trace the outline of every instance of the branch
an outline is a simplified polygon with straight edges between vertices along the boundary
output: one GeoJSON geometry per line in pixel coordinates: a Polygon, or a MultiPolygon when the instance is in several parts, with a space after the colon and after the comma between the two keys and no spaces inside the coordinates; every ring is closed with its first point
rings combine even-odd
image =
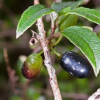
{"type": "Polygon", "coordinates": [[[8,75],[10,83],[11,88],[14,93],[17,94],[18,94],[18,91],[15,89],[17,81],[18,81],[18,77],[16,76],[15,75],[15,70],[11,69],[11,68],[8,57],[7,49],[5,48],[3,49],[4,55],[4,57],[7,68],[8,75]]]}
{"type": "MultiPolygon", "coordinates": [[[[46,33],[44,29],[44,25],[42,19],[43,18],[39,18],[37,21],[37,26],[39,31],[40,39],[39,40],[41,44],[42,48],[43,49],[45,58],[44,63],[47,68],[49,75],[50,79],[49,79],[52,90],[54,95],[54,99],[57,100],[62,100],[60,92],[58,85],[56,76],[55,72],[55,68],[54,70],[51,60],[51,58],[50,53],[48,45],[48,40],[46,38],[46,33]]],[[[35,6],[37,4],[39,4],[39,0],[34,0],[34,2],[35,6]]]]}
{"type": "Polygon", "coordinates": [[[88,98],[88,100],[100,100],[100,89],[97,90],[97,91],[88,98]]]}

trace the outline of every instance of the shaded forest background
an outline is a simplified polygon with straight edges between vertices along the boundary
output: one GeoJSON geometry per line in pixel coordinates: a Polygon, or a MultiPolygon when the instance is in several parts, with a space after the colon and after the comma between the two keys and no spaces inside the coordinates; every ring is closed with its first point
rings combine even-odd
{"type": "MultiPolygon", "coordinates": [[[[33,47],[29,45],[29,41],[32,35],[31,30],[37,31],[37,29],[35,25],[34,25],[27,31],[20,38],[16,39],[16,30],[17,24],[23,11],[33,4],[33,0],[0,0],[0,100],[53,100],[53,96],[51,88],[49,82],[49,78],[48,73],[45,66],[42,66],[41,72],[40,73],[38,77],[32,80],[31,81],[24,78],[21,73],[22,63],[23,65],[22,59],[22,55],[27,56],[31,54],[33,52],[39,52],[41,49],[39,45],[37,43],[37,45],[33,47]],[[8,54],[8,58],[7,60],[7,56],[8,54]]],[[[63,98],[63,100],[85,100],[100,87],[100,74],[96,77],[94,76],[94,72],[92,71],[90,76],[87,78],[83,79],[79,79],[72,76],[67,73],[63,70],[61,68],[59,64],[60,63],[60,59],[55,55],[51,52],[52,59],[55,70],[56,68],[56,73],[60,90],[63,98]]],[[[67,39],[63,38],[63,40],[56,46],[56,50],[61,53],[63,53],[66,51],[74,51],[79,53],[82,55],[78,48],[71,44],[67,39]]],[[[90,22],[83,18],[79,17],[77,24],[78,25],[84,25],[93,27],[94,30],[98,35],[100,38],[100,26],[90,22]]],[[[84,5],[85,7],[92,8],[96,9],[100,11],[100,0],[90,0],[89,4],[84,5]]],[[[46,29],[48,36],[50,32],[50,19],[48,16],[44,16],[46,17],[43,17],[45,27],[45,31],[46,29]]],[[[40,0],[40,3],[48,7],[52,6],[53,0],[40,0]]],[[[62,0],[65,1],[73,1],[71,0],[62,0]]]]}

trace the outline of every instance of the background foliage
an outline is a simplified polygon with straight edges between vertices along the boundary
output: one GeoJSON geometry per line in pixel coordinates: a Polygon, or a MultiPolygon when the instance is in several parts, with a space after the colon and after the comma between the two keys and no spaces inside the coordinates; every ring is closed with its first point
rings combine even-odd
{"type": "MultiPolygon", "coordinates": [[[[30,31],[31,29],[35,31],[37,31],[36,27],[35,25],[31,27],[27,32],[18,39],[16,39],[16,30],[17,24],[21,15],[25,9],[26,9],[33,4],[33,0],[15,0],[17,1],[12,0],[8,1],[9,0],[0,0],[0,69],[1,67],[0,74],[0,100],[53,100],[53,96],[50,85],[49,84],[49,79],[47,71],[45,67],[46,66],[42,66],[41,72],[39,76],[33,80],[31,81],[28,80],[23,77],[20,70],[22,66],[23,62],[20,60],[20,56],[23,55],[27,56],[33,52],[38,52],[41,48],[40,49],[38,45],[36,45],[35,49],[29,45],[29,41],[31,36],[32,35],[30,31]],[[12,77],[9,77],[9,73],[7,70],[7,68],[4,57],[3,48],[7,48],[8,52],[9,59],[11,70],[12,68],[11,73],[10,73],[12,77]]],[[[100,73],[97,78],[94,75],[93,70],[88,78],[84,79],[79,79],[72,76],[67,73],[63,70],[61,68],[59,64],[60,60],[59,58],[52,53],[53,64],[56,70],[57,77],[59,86],[62,94],[63,100],[69,99],[66,100],[81,100],[86,100],[87,97],[97,90],[100,86],[99,81],[100,77],[100,73]]],[[[64,53],[66,51],[74,51],[80,53],[82,56],[82,54],[77,47],[73,46],[66,38],[62,38],[64,39],[56,46],[56,50],[60,52],[60,53],[64,53]]],[[[94,30],[98,35],[100,38],[100,26],[95,24],[88,21],[84,18],[79,17],[77,24],[78,25],[84,25],[93,27],[94,30]]],[[[90,0],[90,2],[86,5],[83,6],[90,8],[94,8],[100,11],[100,1],[98,0],[90,0]]],[[[50,33],[50,20],[48,16],[47,16],[43,18],[45,26],[45,30],[47,31],[47,35],[51,34],[50,33]]],[[[50,7],[53,2],[52,0],[40,0],[40,3],[48,7],[50,7]]],[[[72,1],[70,0],[62,0],[65,1],[72,1]]]]}

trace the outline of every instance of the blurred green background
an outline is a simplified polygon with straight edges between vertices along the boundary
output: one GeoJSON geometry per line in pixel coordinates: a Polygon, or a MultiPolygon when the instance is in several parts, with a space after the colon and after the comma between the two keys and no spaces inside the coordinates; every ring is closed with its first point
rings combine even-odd
{"type": "MultiPolygon", "coordinates": [[[[33,0],[0,0],[0,100],[54,100],[51,88],[49,82],[49,78],[47,70],[45,66],[42,66],[41,72],[40,73],[38,77],[32,80],[31,81],[24,78],[21,73],[22,63],[23,65],[22,59],[22,55],[27,56],[31,54],[33,52],[37,52],[41,49],[38,43],[34,48],[29,45],[29,41],[32,35],[31,30],[37,31],[37,29],[35,25],[34,25],[23,34],[20,38],[16,39],[16,30],[17,24],[23,11],[33,4],[33,0]],[[4,54],[8,53],[8,58],[9,62],[8,65],[5,61],[4,54]]],[[[70,75],[61,68],[59,64],[60,60],[55,54],[51,52],[52,59],[55,70],[56,68],[56,73],[58,81],[59,87],[60,88],[63,100],[87,100],[87,98],[99,88],[100,88],[100,74],[96,77],[94,76],[94,72],[92,71],[90,76],[88,78],[84,79],[79,79],[74,77],[70,75]]],[[[78,48],[73,45],[65,38],[63,38],[63,39],[55,48],[56,50],[62,54],[66,51],[74,51],[80,53],[82,56],[82,54],[78,48]]],[[[84,25],[93,27],[94,31],[99,34],[98,35],[100,38],[100,26],[90,22],[83,18],[79,17],[77,24],[78,25],[84,25]]],[[[100,0],[90,0],[89,4],[84,5],[85,7],[92,8],[96,9],[100,11],[100,0]]],[[[45,31],[46,29],[48,36],[50,32],[50,18],[47,16],[43,18],[45,27],[45,31]]],[[[50,7],[53,2],[53,0],[40,0],[40,3],[48,7],[50,7]]],[[[76,1],[74,0],[62,0],[65,1],[76,1]]]]}

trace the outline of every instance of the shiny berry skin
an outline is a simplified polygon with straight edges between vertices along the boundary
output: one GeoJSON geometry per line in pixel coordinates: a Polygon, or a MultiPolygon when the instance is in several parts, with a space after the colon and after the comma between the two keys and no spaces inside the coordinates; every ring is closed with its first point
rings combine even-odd
{"type": "Polygon", "coordinates": [[[72,75],[78,78],[84,78],[88,77],[91,71],[91,66],[88,61],[78,54],[74,52],[70,51],[68,52],[66,52],[62,55],[61,62],[60,64],[63,69],[72,75]]]}
{"type": "Polygon", "coordinates": [[[32,79],[36,77],[37,76],[39,76],[37,75],[41,72],[40,71],[42,64],[43,61],[41,56],[37,54],[32,54],[30,55],[29,55],[25,61],[24,61],[22,69],[22,73],[24,77],[28,79],[32,79]]]}

